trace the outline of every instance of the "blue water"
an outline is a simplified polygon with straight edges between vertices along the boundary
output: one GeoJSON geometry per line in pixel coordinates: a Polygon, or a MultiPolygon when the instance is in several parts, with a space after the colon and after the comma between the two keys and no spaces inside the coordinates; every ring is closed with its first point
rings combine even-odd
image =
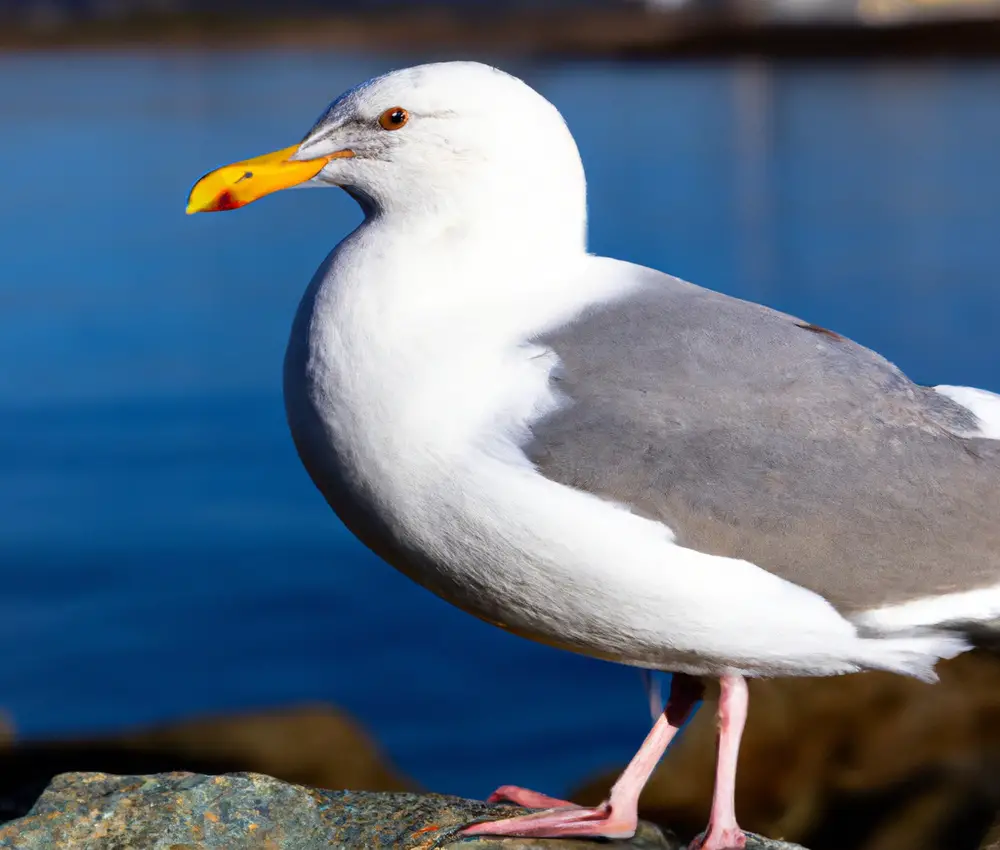
{"type": "MultiPolygon", "coordinates": [[[[339,525],[300,468],[283,420],[279,372],[290,320],[304,284],[329,248],[360,219],[353,202],[337,191],[286,192],[227,216],[183,216],[186,189],[207,168],[296,142],[329,99],[358,80],[408,60],[275,51],[235,53],[79,54],[0,57],[0,562],[0,700],[26,735],[84,733],[213,712],[324,699],[346,707],[365,722],[401,767],[436,790],[482,796],[498,783],[515,781],[560,794],[587,774],[625,761],[648,728],[645,705],[635,672],[529,644],[453,610],[365,552],[339,525]]],[[[995,151],[1000,150],[1000,65],[770,66],[754,62],[677,66],[505,62],[559,105],[576,135],[590,176],[592,250],[655,266],[718,289],[785,309],[878,348],[922,383],[963,383],[1000,391],[1000,175],[995,151]]]]}

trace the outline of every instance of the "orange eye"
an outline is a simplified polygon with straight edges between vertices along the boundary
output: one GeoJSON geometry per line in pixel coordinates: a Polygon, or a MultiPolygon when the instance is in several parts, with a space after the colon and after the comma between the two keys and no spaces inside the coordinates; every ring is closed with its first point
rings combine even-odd
{"type": "Polygon", "coordinates": [[[409,118],[409,114],[405,108],[395,106],[382,113],[378,120],[379,124],[383,129],[391,131],[400,129],[406,124],[409,118]]]}

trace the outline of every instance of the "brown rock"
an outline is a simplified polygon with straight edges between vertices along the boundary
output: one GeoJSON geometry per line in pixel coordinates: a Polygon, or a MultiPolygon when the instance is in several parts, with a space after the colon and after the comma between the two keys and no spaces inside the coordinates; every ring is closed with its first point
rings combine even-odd
{"type": "MultiPolygon", "coordinates": [[[[79,850],[83,848],[157,848],[161,850],[343,850],[526,850],[680,850],[677,842],[649,824],[642,824],[633,840],[615,841],[461,838],[456,833],[470,821],[509,816],[516,808],[438,795],[329,791],[297,786],[253,773],[210,777],[183,773],[148,776],[110,776],[106,774],[66,774],[56,778],[29,815],[0,827],[0,847],[21,850],[79,850]]],[[[748,850],[795,850],[764,842],[751,842],[748,850]]]]}
{"type": "Polygon", "coordinates": [[[366,733],[347,715],[331,707],[315,705],[242,715],[196,719],[154,729],[134,731],[107,738],[19,743],[0,750],[0,821],[24,815],[55,776],[66,772],[95,771],[124,774],[144,774],[186,770],[207,774],[219,774],[240,771],[263,772],[287,781],[323,787],[375,791],[412,790],[416,785],[393,768],[366,733]]]}
{"type": "Polygon", "coordinates": [[[122,746],[136,750],[168,752],[219,762],[238,761],[245,770],[261,773],[291,782],[325,788],[378,791],[414,790],[415,783],[399,774],[360,725],[342,711],[323,705],[307,705],[299,707],[252,714],[198,719],[156,729],[126,734],[116,739],[122,746]]]}

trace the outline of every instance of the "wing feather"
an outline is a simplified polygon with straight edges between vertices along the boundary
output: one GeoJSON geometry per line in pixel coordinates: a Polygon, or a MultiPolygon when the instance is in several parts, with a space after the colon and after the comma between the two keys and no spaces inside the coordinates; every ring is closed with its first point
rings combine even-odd
{"type": "Polygon", "coordinates": [[[553,350],[561,363],[550,379],[567,403],[534,425],[525,452],[547,478],[629,505],[633,511],[668,524],[682,545],[713,554],[748,560],[786,579],[820,593],[846,614],[924,596],[1000,585],[1000,449],[995,441],[970,438],[979,425],[972,411],[943,394],[915,384],[885,358],[840,335],[766,307],[731,298],[637,266],[597,259],[603,273],[630,274],[642,279],[626,298],[596,307],[535,340],[553,350]]]}

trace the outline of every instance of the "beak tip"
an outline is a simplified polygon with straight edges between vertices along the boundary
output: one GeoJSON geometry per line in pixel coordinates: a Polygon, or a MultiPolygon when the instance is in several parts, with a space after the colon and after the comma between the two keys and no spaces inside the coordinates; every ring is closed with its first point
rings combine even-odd
{"type": "Polygon", "coordinates": [[[187,198],[185,208],[185,214],[190,215],[205,211],[210,205],[206,203],[204,192],[199,192],[201,180],[190,190],[187,198]]]}
{"type": "Polygon", "coordinates": [[[227,211],[239,208],[246,205],[249,201],[237,198],[229,191],[223,191],[209,199],[202,199],[196,202],[192,199],[188,200],[185,210],[186,215],[211,212],[227,211]]]}

